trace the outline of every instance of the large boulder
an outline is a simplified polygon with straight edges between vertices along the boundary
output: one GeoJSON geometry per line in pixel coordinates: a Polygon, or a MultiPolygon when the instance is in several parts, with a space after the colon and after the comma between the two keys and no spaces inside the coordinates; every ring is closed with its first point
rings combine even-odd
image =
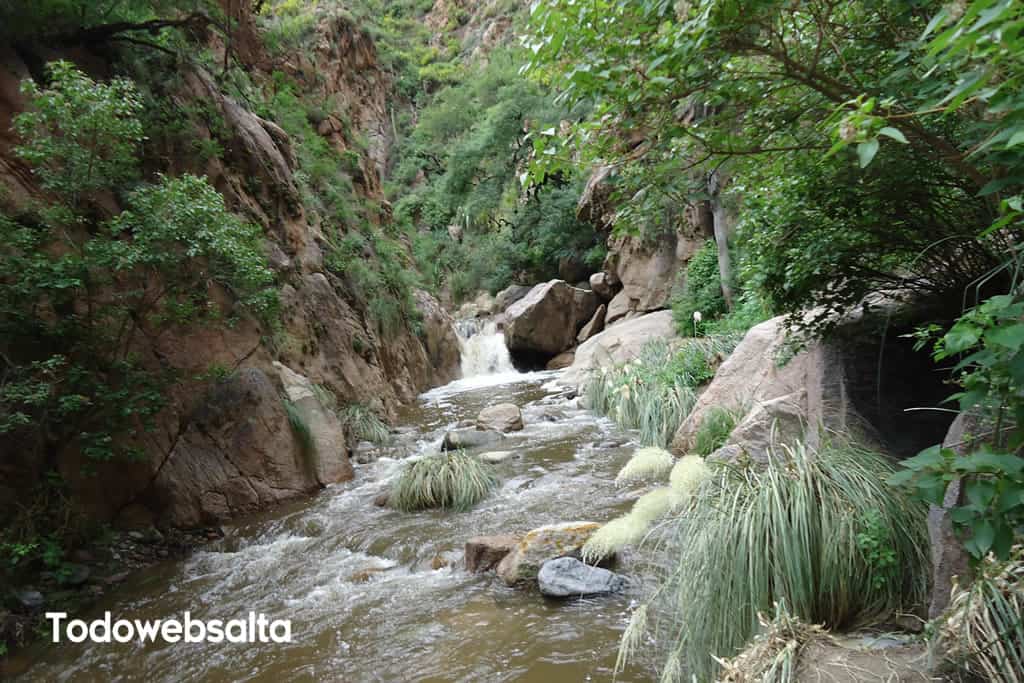
{"type": "Polygon", "coordinates": [[[502,403],[482,409],[477,418],[477,428],[481,430],[492,430],[505,433],[522,430],[524,426],[521,410],[513,403],[502,403]]]}
{"type": "Polygon", "coordinates": [[[597,308],[597,297],[593,292],[575,288],[561,280],[553,280],[536,286],[522,299],[514,304],[506,311],[507,321],[504,332],[507,346],[511,352],[526,352],[553,356],[573,346],[580,328],[592,317],[597,308]]]}
{"type": "Polygon", "coordinates": [[[805,428],[811,441],[815,441],[823,428],[846,431],[856,423],[849,400],[843,389],[842,364],[834,348],[824,344],[812,344],[784,363],[787,343],[783,317],[777,317],[754,326],[717,370],[714,379],[700,395],[693,409],[677,430],[672,443],[672,451],[682,454],[690,450],[702,422],[713,409],[722,408],[740,412],[743,416],[727,443],[740,446],[744,453],[756,459],[764,459],[773,443],[790,442],[800,438],[805,428]]]}
{"type": "Polygon", "coordinates": [[[552,597],[584,596],[619,592],[626,587],[627,581],[624,577],[602,568],[588,565],[573,557],[562,557],[544,562],[538,574],[538,585],[542,594],[552,597]]]}
{"type": "Polygon", "coordinates": [[[503,433],[493,430],[483,430],[472,427],[454,429],[446,433],[442,445],[442,450],[463,450],[492,445],[501,442],[504,438],[503,433]]]}
{"type": "Polygon", "coordinates": [[[436,386],[446,384],[460,377],[461,373],[461,363],[459,339],[453,318],[433,296],[422,290],[415,290],[414,295],[422,320],[422,330],[421,339],[429,361],[430,386],[436,386]]]}
{"type": "Polygon", "coordinates": [[[599,333],[604,329],[606,312],[607,308],[605,304],[601,304],[591,318],[581,329],[577,336],[577,342],[582,344],[590,338],[599,333]]]}
{"type": "Polygon", "coordinates": [[[313,492],[320,488],[314,454],[308,453],[294,433],[277,389],[265,373],[255,368],[243,368],[211,388],[188,419],[188,425],[177,439],[153,481],[154,501],[162,515],[159,523],[174,526],[191,527],[222,522],[240,514],[253,512],[272,504],[313,492]]]}
{"type": "Polygon", "coordinates": [[[479,536],[471,538],[465,543],[465,567],[467,572],[476,573],[492,570],[515,548],[519,539],[515,536],[507,534],[486,536],[479,536]]]}
{"type": "Polygon", "coordinates": [[[514,585],[518,583],[535,579],[544,563],[553,559],[570,555],[581,548],[588,539],[601,525],[595,522],[578,521],[544,526],[526,533],[513,550],[498,564],[497,573],[507,585],[514,585]]]}
{"type": "Polygon", "coordinates": [[[589,338],[576,349],[574,362],[564,375],[561,381],[572,386],[581,387],[587,382],[591,374],[600,368],[620,364],[637,357],[644,344],[653,339],[675,340],[678,335],[671,311],[661,311],[644,315],[609,328],[589,338]]]}
{"type": "Polygon", "coordinates": [[[590,288],[600,297],[605,300],[610,300],[614,295],[613,279],[608,273],[601,271],[591,275],[589,279],[590,288]]]}
{"type": "Polygon", "coordinates": [[[346,481],[353,478],[353,469],[350,462],[345,433],[340,421],[330,407],[323,405],[311,381],[305,376],[295,372],[276,360],[273,364],[284,387],[286,396],[308,429],[312,439],[314,467],[318,481],[324,485],[346,481]]]}
{"type": "Polygon", "coordinates": [[[612,240],[603,270],[615,274],[615,279],[621,283],[621,289],[612,300],[609,306],[607,321],[609,325],[631,313],[644,313],[665,308],[669,305],[672,294],[682,279],[686,264],[707,239],[700,228],[682,221],[677,231],[666,230],[656,238],[643,238],[627,235],[612,240]]]}
{"type": "Polygon", "coordinates": [[[513,284],[502,290],[495,296],[493,310],[497,313],[501,313],[507,310],[511,306],[529,294],[532,288],[530,286],[513,284]]]}

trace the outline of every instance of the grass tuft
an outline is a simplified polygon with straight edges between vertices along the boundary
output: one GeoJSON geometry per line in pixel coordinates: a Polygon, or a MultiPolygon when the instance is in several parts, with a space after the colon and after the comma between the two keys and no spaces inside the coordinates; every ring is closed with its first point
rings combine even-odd
{"type": "Polygon", "coordinates": [[[778,454],[764,467],[717,467],[686,511],[670,524],[674,531],[663,542],[673,563],[661,572],[660,586],[651,600],[669,608],[657,628],[673,653],[679,653],[697,680],[714,680],[717,657],[732,658],[759,628],[758,615],[783,602],[798,619],[833,629],[863,625],[925,600],[930,572],[924,507],[884,483],[893,470],[884,456],[841,442],[810,453],[802,444],[778,454]],[[878,536],[896,561],[879,564],[863,551],[859,537],[866,532],[866,520],[872,520],[870,532],[878,536]]]}
{"type": "Polygon", "coordinates": [[[354,403],[346,406],[339,412],[339,416],[346,429],[359,441],[367,441],[379,444],[387,442],[390,438],[390,431],[388,427],[374,412],[364,405],[359,403],[354,403]]]}
{"type": "Polygon", "coordinates": [[[460,451],[451,451],[430,455],[406,463],[392,489],[390,504],[397,509],[407,512],[435,508],[457,511],[468,511],[498,485],[498,480],[491,467],[477,458],[460,451]]]}

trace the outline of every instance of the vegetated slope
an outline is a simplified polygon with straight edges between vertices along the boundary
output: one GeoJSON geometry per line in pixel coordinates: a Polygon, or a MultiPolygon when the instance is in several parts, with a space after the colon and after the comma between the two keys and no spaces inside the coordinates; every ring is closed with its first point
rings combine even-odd
{"type": "Polygon", "coordinates": [[[32,524],[6,524],[5,545],[56,531],[68,538],[140,501],[171,522],[229,516],[310,490],[324,482],[304,472],[302,445],[288,431],[278,362],[342,405],[364,404],[385,417],[425,388],[451,380],[459,370],[456,342],[448,315],[418,285],[407,244],[395,228],[380,183],[391,149],[389,101],[395,77],[382,66],[374,38],[340,8],[320,6],[293,49],[283,50],[272,25],[247,2],[122,3],[106,14],[84,2],[74,13],[45,1],[3,17],[7,42],[0,55],[0,182],[2,186],[0,433],[0,481],[5,519],[19,507],[34,509],[32,524]],[[271,456],[253,436],[262,429],[281,442],[271,456]],[[197,498],[186,502],[174,499],[182,485],[197,498]],[[203,467],[167,465],[196,459],[203,467]],[[169,481],[172,471],[195,482],[169,481]]]}

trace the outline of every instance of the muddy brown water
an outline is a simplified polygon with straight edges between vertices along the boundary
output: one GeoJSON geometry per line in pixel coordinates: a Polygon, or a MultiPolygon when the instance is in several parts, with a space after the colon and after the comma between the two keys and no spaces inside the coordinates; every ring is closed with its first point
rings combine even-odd
{"type": "MultiPolygon", "coordinates": [[[[473,535],[524,531],[543,524],[575,520],[607,521],[625,508],[638,492],[616,489],[612,479],[635,447],[627,435],[558,392],[555,372],[474,377],[431,391],[405,410],[395,446],[374,463],[357,466],[355,481],[328,488],[318,496],[227,527],[225,538],[184,559],[149,568],[109,595],[86,620],[111,610],[114,619],[182,619],[185,610],[198,619],[240,619],[252,611],[292,622],[291,644],[176,643],[39,644],[28,653],[34,663],[19,679],[29,681],[468,681],[520,681],[526,683],[612,680],[618,642],[639,588],[617,596],[571,601],[549,601],[534,590],[511,590],[492,574],[470,575],[462,567],[463,543],[473,535]],[[468,513],[406,513],[374,507],[373,498],[388,487],[405,458],[436,450],[445,431],[462,420],[473,419],[481,408],[505,400],[522,406],[526,428],[490,450],[512,450],[518,456],[494,466],[502,481],[500,489],[468,513]]],[[[624,682],[655,679],[651,661],[640,661],[615,679],[624,682]]],[[[629,574],[632,565],[627,557],[619,569],[629,574]]]]}

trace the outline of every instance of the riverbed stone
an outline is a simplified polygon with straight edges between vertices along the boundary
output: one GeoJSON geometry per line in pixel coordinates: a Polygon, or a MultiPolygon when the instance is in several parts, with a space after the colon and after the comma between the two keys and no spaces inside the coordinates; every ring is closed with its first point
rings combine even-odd
{"type": "Polygon", "coordinates": [[[530,286],[513,284],[502,290],[496,295],[494,305],[494,310],[499,313],[503,312],[515,303],[527,295],[532,289],[530,286]]]}
{"type": "Polygon", "coordinates": [[[508,534],[498,534],[500,535],[479,536],[469,539],[465,545],[465,563],[466,571],[470,573],[478,573],[492,570],[514,549],[518,542],[518,537],[508,534]]]}
{"type": "Polygon", "coordinates": [[[476,426],[482,430],[493,430],[505,433],[522,430],[524,426],[521,410],[517,405],[510,403],[502,403],[485,408],[478,414],[476,426]]]}
{"type": "Polygon", "coordinates": [[[45,603],[45,598],[40,591],[28,589],[15,592],[14,597],[23,607],[30,609],[40,609],[45,603]]]}
{"type": "Polygon", "coordinates": [[[603,568],[588,565],[575,558],[569,557],[562,557],[544,562],[538,574],[538,585],[542,594],[552,597],[582,596],[620,592],[626,587],[627,581],[624,577],[603,568]]]}
{"type": "Polygon", "coordinates": [[[574,521],[535,528],[524,535],[512,552],[505,557],[498,566],[497,573],[508,586],[535,579],[542,565],[549,560],[569,555],[582,547],[587,540],[601,525],[595,522],[585,521],[574,521]]]}
{"type": "Polygon", "coordinates": [[[503,462],[515,456],[514,451],[491,451],[482,454],[479,456],[482,461],[493,464],[503,462]]]}
{"type": "Polygon", "coordinates": [[[505,438],[502,433],[494,430],[484,430],[471,427],[454,429],[446,433],[442,445],[442,450],[462,450],[492,445],[500,442],[505,438]]]}

